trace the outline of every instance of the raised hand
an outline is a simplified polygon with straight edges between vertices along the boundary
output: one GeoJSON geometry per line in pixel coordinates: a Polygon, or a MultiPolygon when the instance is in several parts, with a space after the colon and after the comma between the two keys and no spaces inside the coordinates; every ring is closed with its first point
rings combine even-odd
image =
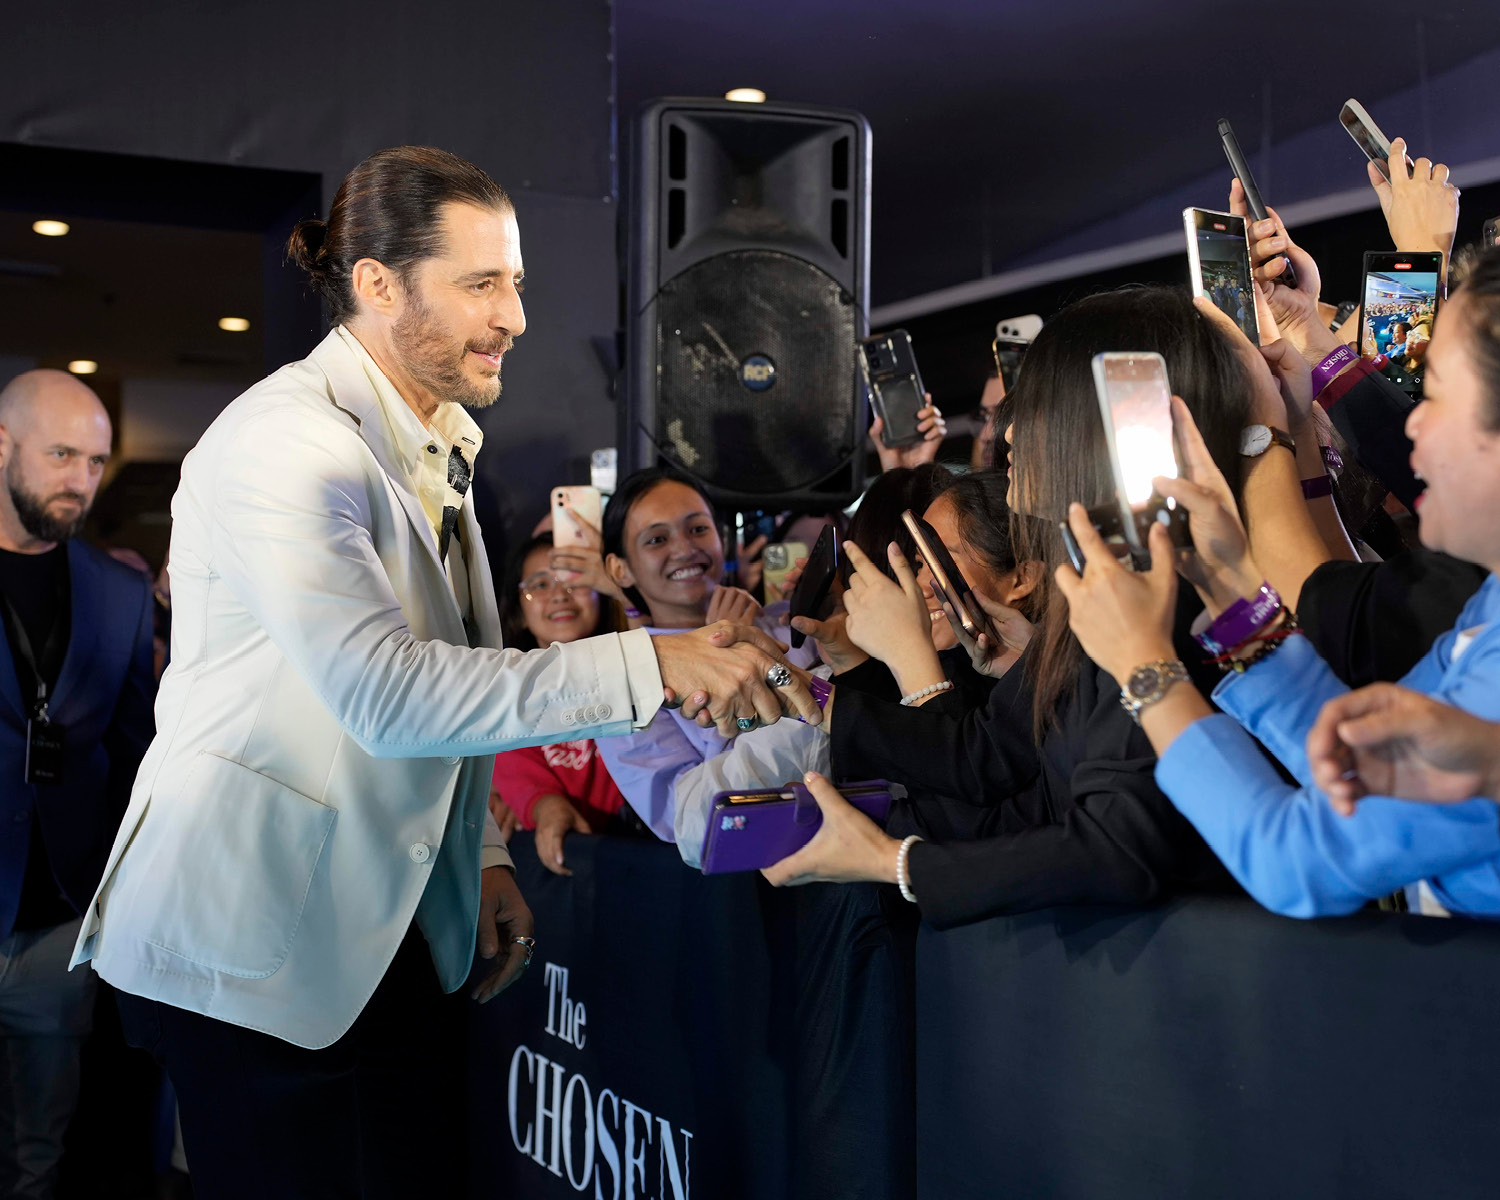
{"type": "Polygon", "coordinates": [[[1020,611],[974,591],[972,595],[988,618],[989,624],[998,639],[998,644],[992,643],[988,634],[981,632],[977,638],[972,638],[957,624],[952,625],[955,634],[970,656],[971,664],[978,673],[994,678],[1000,678],[1017,662],[1037,629],[1020,611]]]}
{"type": "Polygon", "coordinates": [[[808,773],[804,781],[822,812],[822,824],[810,842],[800,850],[761,872],[775,886],[795,886],[815,882],[896,882],[895,868],[900,842],[884,833],[869,817],[849,803],[827,779],[817,773],[808,773]]]}
{"type": "Polygon", "coordinates": [[[563,795],[555,793],[541,796],[533,807],[532,814],[535,827],[535,844],[538,857],[544,867],[556,875],[572,876],[572,871],[564,865],[563,842],[569,832],[590,833],[590,826],[583,814],[563,795]]]}
{"type": "Polygon", "coordinates": [[[1322,280],[1315,260],[1292,239],[1276,210],[1267,207],[1267,219],[1257,222],[1252,219],[1239,179],[1231,183],[1230,211],[1246,220],[1251,261],[1255,279],[1264,290],[1263,300],[1280,336],[1287,338],[1312,367],[1320,362],[1341,344],[1331,331],[1317,309],[1322,280]],[[1283,278],[1287,260],[1294,266],[1297,280],[1296,288],[1286,286],[1283,278]]]}
{"type": "Polygon", "coordinates": [[[605,568],[602,551],[603,545],[602,534],[574,510],[573,519],[589,539],[588,546],[555,547],[549,557],[549,568],[568,584],[587,587],[601,595],[625,602],[624,594],[605,568]]]}
{"type": "Polygon", "coordinates": [[[924,435],[923,440],[908,446],[895,448],[887,447],[882,440],[883,420],[877,416],[870,427],[869,438],[880,462],[882,473],[897,467],[913,467],[934,461],[947,431],[946,423],[939,409],[932,403],[930,394],[923,394],[927,403],[916,415],[918,423],[917,429],[924,435]]]}
{"type": "Polygon", "coordinates": [[[847,613],[841,605],[825,620],[819,621],[809,617],[796,617],[791,620],[791,627],[814,639],[817,644],[820,657],[837,675],[850,670],[868,660],[869,655],[852,642],[847,633],[847,613]]]}
{"type": "Polygon", "coordinates": [[[1448,166],[1419,157],[1407,172],[1405,139],[1394,138],[1388,165],[1392,178],[1388,182],[1373,162],[1367,164],[1367,174],[1380,202],[1395,248],[1401,251],[1438,251],[1442,253],[1445,274],[1455,237],[1459,212],[1460,190],[1450,182],[1448,166]]]}
{"type": "Polygon", "coordinates": [[[894,673],[904,693],[944,680],[944,675],[932,642],[932,614],[911,568],[895,541],[888,546],[888,558],[896,577],[895,582],[879,570],[854,542],[845,542],[846,556],[855,569],[844,597],[847,636],[857,647],[886,664],[894,673]]]}
{"type": "Polygon", "coordinates": [[[1383,795],[1434,803],[1456,802],[1479,796],[1500,800],[1500,726],[1411,690],[1381,682],[1344,694],[1326,703],[1308,734],[1306,750],[1314,781],[1328,796],[1333,808],[1346,816],[1353,814],[1358,800],[1367,795],[1383,795]]]}
{"type": "Polygon", "coordinates": [[[752,625],[762,612],[762,606],[748,591],[734,586],[719,585],[711,592],[706,612],[706,622],[726,621],[737,625],[752,625]]]}

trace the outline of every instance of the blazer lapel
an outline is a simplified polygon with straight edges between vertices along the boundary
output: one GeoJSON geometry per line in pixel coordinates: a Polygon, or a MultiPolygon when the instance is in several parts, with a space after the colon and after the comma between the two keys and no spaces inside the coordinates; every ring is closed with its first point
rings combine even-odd
{"type": "Polygon", "coordinates": [[[74,691],[84,680],[88,664],[94,661],[96,647],[105,615],[99,590],[103,583],[100,572],[83,545],[74,538],[67,543],[70,601],[70,625],[69,642],[50,704],[52,715],[57,716],[74,691]]]}
{"type": "Polygon", "coordinates": [[[439,556],[436,535],[418,496],[413,489],[409,473],[390,437],[386,417],[381,410],[380,401],[362,363],[335,328],[308,356],[323,371],[331,386],[333,403],[356,419],[362,437],[381,466],[426,553],[427,565],[437,576],[437,590],[446,597],[451,617],[459,618],[458,608],[439,556]]]}
{"type": "Polygon", "coordinates": [[[16,712],[24,721],[29,718],[29,709],[22,695],[20,683],[14,664],[14,659],[3,623],[0,623],[0,695],[16,712]]]}

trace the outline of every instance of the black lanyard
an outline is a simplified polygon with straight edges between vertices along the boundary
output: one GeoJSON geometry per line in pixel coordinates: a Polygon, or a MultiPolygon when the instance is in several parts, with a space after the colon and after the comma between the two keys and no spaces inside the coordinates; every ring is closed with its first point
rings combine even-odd
{"type": "MultiPolygon", "coordinates": [[[[9,596],[0,592],[5,607],[13,651],[30,680],[20,679],[23,690],[30,682],[34,701],[28,711],[33,718],[47,719],[48,682],[34,652],[24,623],[9,596]]],[[[60,668],[60,659],[71,622],[63,617],[68,611],[68,572],[59,569],[55,574],[55,602],[54,618],[46,641],[42,648],[43,663],[60,668]]]]}

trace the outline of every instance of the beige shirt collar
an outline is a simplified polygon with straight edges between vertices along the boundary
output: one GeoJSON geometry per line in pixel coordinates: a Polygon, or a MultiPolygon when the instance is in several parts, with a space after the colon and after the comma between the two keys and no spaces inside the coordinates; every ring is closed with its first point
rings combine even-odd
{"type": "Polygon", "coordinates": [[[373,388],[386,423],[390,440],[409,475],[415,474],[421,466],[433,433],[441,435],[444,464],[448,446],[458,445],[472,467],[483,442],[482,431],[459,403],[451,402],[440,405],[433,417],[431,430],[424,427],[416,414],[405,401],[356,336],[342,325],[335,331],[360,362],[373,388]]]}

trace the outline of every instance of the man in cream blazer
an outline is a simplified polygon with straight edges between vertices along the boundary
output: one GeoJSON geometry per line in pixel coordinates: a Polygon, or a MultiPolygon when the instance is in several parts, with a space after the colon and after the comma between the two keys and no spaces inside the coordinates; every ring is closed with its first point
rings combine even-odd
{"type": "Polygon", "coordinates": [[[340,323],[306,359],[283,368],[230,404],[185,460],[172,512],[173,651],[156,706],[157,730],[74,955],[119,989],[128,1033],[163,1060],[180,1093],[187,1151],[201,1195],[399,1195],[402,1154],[441,1097],[423,1091],[419,1071],[372,1099],[367,1080],[438,1036],[431,1001],[465,982],[476,947],[499,964],[479,993],[487,997],[522,973],[532,926],[486,806],[494,752],[503,748],[622,733],[650,722],[667,686],[723,723],[806,702],[796,684],[774,694],[775,643],[729,629],[654,639],[643,630],[523,652],[504,650],[490,574],[467,480],[483,435],[453,398],[480,405],[496,398],[502,353],[522,330],[519,238],[509,200],[478,168],[438,151],[407,147],[370,158],[345,180],[327,222],[304,222],[291,247],[340,323]]]}

